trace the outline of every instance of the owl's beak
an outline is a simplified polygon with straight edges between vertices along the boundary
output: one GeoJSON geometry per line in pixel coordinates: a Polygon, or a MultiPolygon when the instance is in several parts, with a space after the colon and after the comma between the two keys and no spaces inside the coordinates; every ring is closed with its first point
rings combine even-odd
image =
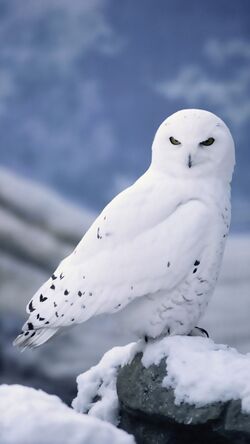
{"type": "Polygon", "coordinates": [[[192,158],[190,153],[188,156],[188,167],[191,168],[192,166],[192,158]]]}

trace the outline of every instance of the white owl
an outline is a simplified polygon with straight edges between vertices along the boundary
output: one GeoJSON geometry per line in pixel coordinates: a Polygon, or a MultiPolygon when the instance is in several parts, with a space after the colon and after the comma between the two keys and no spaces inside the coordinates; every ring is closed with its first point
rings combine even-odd
{"type": "Polygon", "coordinates": [[[14,344],[23,347],[38,347],[55,334],[59,329],[83,322],[94,316],[104,313],[118,313],[127,330],[141,337],[155,338],[161,335],[189,334],[196,325],[207,304],[217,279],[230,222],[230,185],[235,162],[234,143],[230,132],[224,122],[212,113],[203,110],[187,109],[175,113],[162,123],[156,133],[152,147],[152,161],[148,170],[131,186],[115,197],[100,214],[73,252],[62,261],[52,276],[37,292],[26,307],[29,317],[14,344]]]}

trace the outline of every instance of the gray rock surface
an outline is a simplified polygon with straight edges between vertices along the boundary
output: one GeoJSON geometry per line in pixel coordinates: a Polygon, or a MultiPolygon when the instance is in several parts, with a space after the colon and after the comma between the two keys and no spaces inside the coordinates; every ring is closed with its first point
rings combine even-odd
{"type": "Polygon", "coordinates": [[[175,404],[174,390],[162,387],[162,382],[167,373],[166,364],[166,359],[162,360],[159,365],[151,365],[146,369],[141,362],[142,354],[137,354],[130,364],[120,368],[117,379],[117,389],[121,412],[121,428],[135,435],[138,444],[157,444],[212,443],[240,443],[245,444],[250,442],[250,415],[243,414],[241,410],[241,402],[236,400],[225,403],[220,402],[199,407],[185,403],[179,405],[175,404]]]}

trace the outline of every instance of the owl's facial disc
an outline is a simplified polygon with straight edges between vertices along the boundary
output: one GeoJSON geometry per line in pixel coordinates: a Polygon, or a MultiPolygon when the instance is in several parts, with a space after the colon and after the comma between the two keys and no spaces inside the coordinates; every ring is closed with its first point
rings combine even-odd
{"type": "MultiPolygon", "coordinates": [[[[204,140],[201,142],[199,144],[200,147],[207,147],[212,145],[215,141],[216,140],[212,137],[207,138],[209,139],[204,140]]],[[[192,153],[189,153],[187,159],[187,164],[188,168],[190,168],[192,167],[194,163],[193,162],[192,153]]],[[[170,143],[175,146],[180,145],[181,145],[181,142],[172,136],[170,136],[169,139],[170,143]]]]}
{"type": "Polygon", "coordinates": [[[234,166],[234,143],[230,131],[221,119],[208,111],[187,109],[177,112],[165,120],[160,126],[155,136],[152,148],[152,167],[157,169],[169,175],[174,176],[193,178],[198,177],[203,178],[207,176],[213,176],[217,175],[230,181],[231,179],[234,166]]]}

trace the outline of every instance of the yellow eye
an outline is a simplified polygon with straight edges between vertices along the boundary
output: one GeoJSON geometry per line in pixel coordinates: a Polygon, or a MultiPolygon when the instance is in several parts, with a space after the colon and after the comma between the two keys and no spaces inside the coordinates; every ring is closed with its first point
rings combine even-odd
{"type": "Polygon", "coordinates": [[[211,137],[206,140],[200,143],[200,145],[207,146],[209,146],[213,144],[215,140],[215,139],[211,137]]]}
{"type": "Polygon", "coordinates": [[[172,144],[175,145],[179,145],[182,143],[178,141],[178,140],[171,136],[169,139],[172,144]]]}

